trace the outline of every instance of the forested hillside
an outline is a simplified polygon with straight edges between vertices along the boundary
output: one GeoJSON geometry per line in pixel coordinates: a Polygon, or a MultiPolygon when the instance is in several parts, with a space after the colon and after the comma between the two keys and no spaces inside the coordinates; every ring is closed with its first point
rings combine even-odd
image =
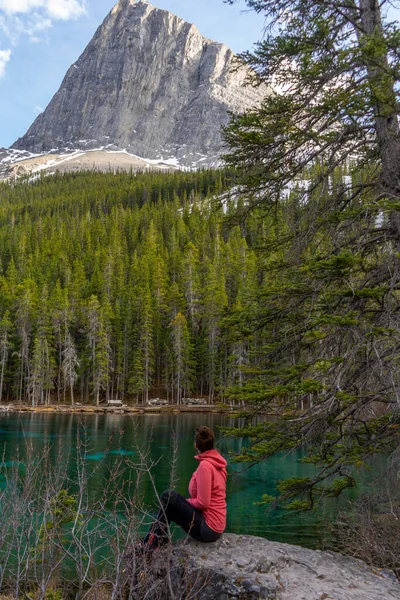
{"type": "Polygon", "coordinates": [[[223,226],[227,206],[217,209],[209,200],[234,186],[234,175],[228,171],[205,171],[197,174],[184,173],[110,174],[88,173],[44,178],[32,183],[3,184],[0,189],[0,396],[2,400],[21,400],[35,405],[52,402],[88,401],[97,403],[108,398],[145,402],[152,395],[163,396],[178,404],[188,394],[202,395],[211,401],[223,396],[224,388],[242,380],[241,367],[246,360],[248,340],[228,343],[221,321],[228,308],[244,306],[247,295],[255,293],[260,282],[256,258],[249,246],[256,244],[261,223],[253,228],[250,221],[245,230],[223,226]]]}

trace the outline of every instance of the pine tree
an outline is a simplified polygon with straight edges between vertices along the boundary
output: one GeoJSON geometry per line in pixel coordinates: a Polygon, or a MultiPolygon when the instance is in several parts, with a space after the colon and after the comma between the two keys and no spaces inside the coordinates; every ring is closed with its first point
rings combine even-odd
{"type": "Polygon", "coordinates": [[[69,387],[71,400],[71,404],[74,405],[74,387],[77,381],[78,377],[77,369],[79,368],[80,362],[78,358],[77,350],[73,339],[68,329],[65,330],[64,345],[62,355],[62,371],[65,387],[69,387]]]}
{"type": "Polygon", "coordinates": [[[57,352],[57,361],[58,365],[57,374],[57,400],[60,401],[62,389],[62,369],[63,339],[64,337],[63,332],[68,326],[68,322],[70,318],[70,308],[69,310],[66,294],[66,290],[61,289],[60,281],[57,280],[56,285],[51,295],[49,310],[52,322],[54,339],[57,352]]]}
{"type": "Polygon", "coordinates": [[[193,348],[191,343],[189,330],[185,316],[180,311],[171,323],[172,353],[173,358],[171,368],[172,389],[175,390],[174,396],[178,405],[181,403],[183,397],[191,392],[193,383],[193,348]]]}
{"type": "Polygon", "coordinates": [[[87,335],[88,345],[90,352],[91,374],[93,393],[95,400],[97,406],[100,402],[100,392],[106,389],[109,377],[110,365],[110,348],[105,316],[101,308],[97,297],[92,295],[88,301],[87,312],[87,335]]]}
{"type": "Polygon", "coordinates": [[[48,296],[47,288],[45,285],[41,297],[41,312],[38,323],[37,330],[33,342],[33,350],[30,362],[28,385],[28,389],[30,390],[32,406],[50,403],[50,394],[54,386],[55,363],[54,354],[54,344],[51,325],[50,326],[48,296]]]}
{"type": "Polygon", "coordinates": [[[353,465],[359,467],[370,453],[390,450],[399,443],[398,365],[400,330],[397,315],[398,306],[400,231],[397,203],[400,195],[400,144],[398,102],[400,32],[397,26],[382,20],[383,5],[374,0],[315,2],[307,0],[247,0],[247,5],[268,18],[269,33],[253,53],[245,53],[242,58],[253,70],[254,83],[271,85],[261,107],[233,118],[225,133],[231,149],[227,161],[239,169],[241,198],[234,221],[246,220],[247,215],[261,223],[274,218],[278,232],[269,227],[263,245],[264,279],[258,298],[240,326],[259,338],[259,361],[250,380],[236,395],[260,408],[284,412],[286,417],[246,429],[254,441],[243,453],[243,460],[257,460],[307,443],[308,460],[321,468],[315,478],[282,482],[280,488],[284,502],[301,495],[302,506],[311,507],[318,493],[335,494],[354,484],[353,465]]]}
{"type": "Polygon", "coordinates": [[[10,333],[12,329],[12,323],[10,319],[10,315],[9,311],[6,311],[1,320],[0,325],[0,357],[1,363],[0,386],[0,401],[2,400],[3,396],[4,378],[7,361],[10,349],[12,348],[12,343],[10,340],[10,333]]]}
{"type": "Polygon", "coordinates": [[[16,325],[18,340],[18,349],[15,356],[19,359],[18,372],[18,378],[15,382],[17,389],[16,391],[18,399],[22,400],[27,392],[30,400],[29,384],[30,378],[30,351],[32,330],[34,322],[36,303],[37,288],[35,284],[32,280],[26,280],[21,284],[17,290],[18,294],[16,298],[16,325]]]}
{"type": "Polygon", "coordinates": [[[187,307],[188,317],[190,328],[193,333],[198,330],[198,321],[200,314],[200,296],[199,259],[197,247],[190,241],[185,247],[184,251],[183,270],[183,278],[184,290],[187,307]]]}
{"type": "Polygon", "coordinates": [[[336,0],[328,4],[321,0],[246,0],[249,7],[264,15],[267,20],[269,33],[263,41],[258,43],[254,53],[247,52],[242,55],[243,60],[254,69],[254,82],[258,83],[274,84],[277,92],[269,91],[260,109],[255,109],[233,119],[225,132],[231,148],[229,162],[241,170],[243,184],[250,189],[258,190],[263,183],[263,197],[253,196],[251,203],[255,205],[278,202],[285,187],[297,176],[303,177],[305,167],[320,162],[320,171],[311,183],[311,188],[330,175],[351,156],[359,167],[378,164],[379,173],[373,170],[367,177],[368,181],[389,197],[399,193],[400,149],[396,87],[399,76],[399,30],[396,24],[383,21],[381,4],[375,0],[360,0],[344,4],[336,0]]]}
{"type": "Polygon", "coordinates": [[[130,378],[130,388],[132,392],[137,394],[141,393],[145,402],[149,401],[149,393],[153,380],[155,360],[154,359],[153,314],[150,290],[145,271],[142,280],[137,291],[137,297],[136,328],[137,334],[132,368],[132,372],[130,378]]]}
{"type": "Polygon", "coordinates": [[[207,364],[208,389],[210,401],[213,402],[221,379],[220,374],[220,356],[219,352],[221,344],[221,321],[224,309],[227,305],[227,299],[225,287],[225,281],[222,271],[218,273],[214,263],[208,265],[204,295],[204,322],[207,344],[207,364]]]}

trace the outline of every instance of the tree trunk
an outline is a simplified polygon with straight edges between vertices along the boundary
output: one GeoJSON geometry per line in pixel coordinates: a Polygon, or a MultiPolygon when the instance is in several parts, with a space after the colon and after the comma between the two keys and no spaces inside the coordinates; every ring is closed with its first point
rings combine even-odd
{"type": "MultiPolygon", "coordinates": [[[[378,49],[371,59],[365,59],[371,93],[375,107],[375,123],[378,145],[382,166],[382,182],[385,192],[397,196],[400,190],[400,145],[399,126],[394,81],[390,71],[387,54],[378,49]]],[[[361,48],[365,41],[365,36],[376,36],[383,35],[383,31],[380,5],[378,0],[360,0],[360,17],[363,33],[358,35],[361,48]]]]}
{"type": "MultiPolygon", "coordinates": [[[[58,372],[57,377],[57,400],[59,404],[61,400],[61,374],[62,356],[62,352],[61,331],[61,327],[59,324],[58,334],[59,356],[58,360],[59,360],[58,372]]],[[[64,388],[65,390],[65,385],[64,388]]]]}
{"type": "Polygon", "coordinates": [[[3,352],[1,370],[0,389],[0,401],[2,400],[3,392],[4,374],[6,358],[6,349],[4,349],[3,352]]]}

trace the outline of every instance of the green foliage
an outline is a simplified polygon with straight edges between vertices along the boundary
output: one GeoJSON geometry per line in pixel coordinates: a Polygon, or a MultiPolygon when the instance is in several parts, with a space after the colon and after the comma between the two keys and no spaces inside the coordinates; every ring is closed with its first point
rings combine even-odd
{"type": "Polygon", "coordinates": [[[302,500],[296,499],[286,505],[286,509],[289,510],[293,510],[304,511],[309,510],[313,507],[312,506],[307,500],[302,500]]]}
{"type": "Polygon", "coordinates": [[[68,494],[67,490],[63,489],[57,493],[57,495],[50,499],[49,508],[49,513],[45,515],[45,521],[40,528],[38,537],[40,549],[45,549],[49,543],[50,538],[57,536],[61,539],[63,535],[63,529],[66,525],[75,521],[79,516],[77,513],[78,503],[75,497],[68,494]]]}
{"type": "Polygon", "coordinates": [[[180,311],[172,321],[170,325],[172,342],[172,355],[170,365],[172,397],[176,397],[177,404],[181,403],[183,397],[191,394],[193,388],[194,374],[193,347],[186,318],[180,311]]]}
{"type": "Polygon", "coordinates": [[[334,479],[330,486],[325,488],[324,492],[329,496],[333,497],[337,497],[341,494],[343,490],[347,489],[350,487],[354,487],[355,483],[353,478],[347,477],[338,478],[334,479]]]}
{"type": "Polygon", "coordinates": [[[239,172],[237,209],[229,222],[244,229],[247,223],[262,230],[263,241],[256,248],[263,270],[260,286],[244,311],[234,311],[229,320],[239,339],[251,339],[250,360],[243,385],[234,385],[230,394],[249,408],[246,427],[229,430],[232,434],[249,436],[250,444],[236,459],[252,463],[293,448],[303,448],[306,461],[317,466],[317,475],[310,481],[291,480],[279,485],[280,501],[290,508],[309,508],[322,493],[335,497],[354,484],[356,470],[366,465],[368,457],[377,452],[391,452],[400,443],[398,390],[400,358],[399,293],[400,280],[399,257],[400,238],[399,213],[400,133],[399,129],[400,31],[396,23],[387,23],[380,4],[361,0],[351,3],[298,0],[246,0],[246,4],[267,19],[267,33],[254,51],[242,54],[243,61],[252,68],[251,84],[271,86],[260,107],[233,117],[224,133],[230,150],[225,160],[239,172]],[[259,412],[267,410],[273,423],[251,428],[259,412]]]}
{"type": "Polygon", "coordinates": [[[276,498],[273,496],[267,494],[263,494],[260,501],[253,503],[257,506],[264,506],[269,505],[274,502],[275,502],[276,498]]]}
{"type": "Polygon", "coordinates": [[[297,493],[296,494],[305,492],[309,488],[312,481],[310,478],[293,478],[278,482],[277,488],[282,495],[287,496],[294,495],[293,492],[297,493]]]}
{"type": "Polygon", "coordinates": [[[45,600],[63,600],[63,596],[61,590],[51,588],[46,590],[45,597],[44,595],[45,600]]]}
{"type": "MultiPolygon", "coordinates": [[[[69,401],[100,402],[107,398],[146,401],[154,388],[175,401],[188,394],[214,397],[235,381],[242,383],[246,378],[243,370],[249,362],[248,349],[226,339],[222,321],[228,307],[240,304],[245,311],[247,303],[246,290],[258,289],[258,262],[249,246],[259,238],[259,231],[249,226],[245,233],[238,228],[224,229],[224,210],[212,207],[211,197],[222,195],[235,184],[235,175],[231,170],[190,173],[103,174],[91,172],[44,178],[31,183],[0,184],[0,395],[3,399],[27,401],[35,405],[69,401]]],[[[223,202],[232,210],[226,197],[223,202]]]]}
{"type": "Polygon", "coordinates": [[[67,490],[63,489],[58,492],[58,493],[51,501],[51,511],[52,517],[54,524],[58,526],[62,526],[67,523],[75,519],[76,511],[78,504],[76,498],[73,496],[68,494],[67,490]]]}

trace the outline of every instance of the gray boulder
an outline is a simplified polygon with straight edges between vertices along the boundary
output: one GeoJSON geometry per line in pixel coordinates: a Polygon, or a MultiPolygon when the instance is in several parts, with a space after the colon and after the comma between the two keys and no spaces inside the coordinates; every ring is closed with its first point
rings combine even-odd
{"type": "Polygon", "coordinates": [[[179,599],[190,591],[190,596],[199,600],[371,600],[400,600],[400,584],[391,571],[374,569],[362,561],[333,552],[312,550],[296,546],[269,541],[263,538],[230,534],[225,534],[216,543],[204,544],[189,539],[186,544],[156,552],[153,560],[161,581],[165,576],[166,564],[172,564],[169,580],[179,599]]]}

